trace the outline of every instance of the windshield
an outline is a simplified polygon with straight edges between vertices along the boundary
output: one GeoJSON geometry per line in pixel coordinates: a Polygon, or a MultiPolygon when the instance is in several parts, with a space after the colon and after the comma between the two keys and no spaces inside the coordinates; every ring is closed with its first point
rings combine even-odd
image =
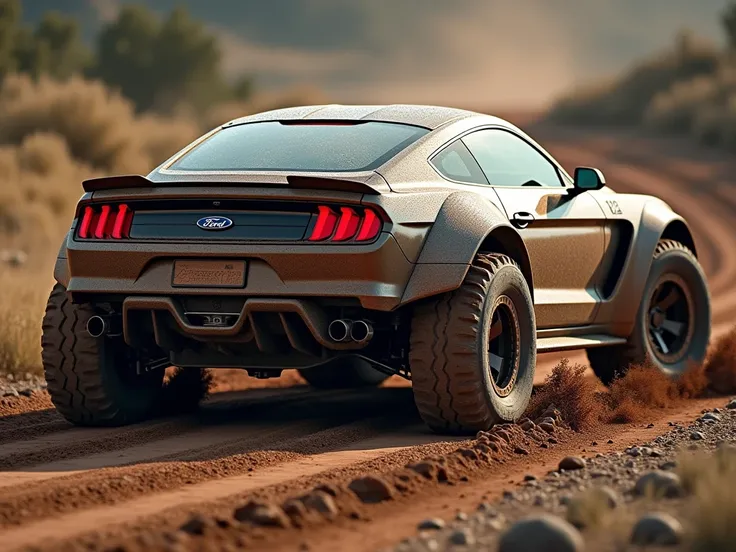
{"type": "Polygon", "coordinates": [[[168,169],[187,171],[300,171],[343,172],[372,170],[380,166],[428,132],[425,128],[401,124],[378,122],[327,122],[295,121],[291,122],[264,122],[243,124],[225,128],[217,132],[173,163],[168,169]]]}

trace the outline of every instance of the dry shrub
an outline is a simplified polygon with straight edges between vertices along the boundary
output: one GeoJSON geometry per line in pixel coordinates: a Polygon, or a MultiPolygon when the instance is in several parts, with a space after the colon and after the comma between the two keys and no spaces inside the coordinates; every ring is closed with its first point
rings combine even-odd
{"type": "Polygon", "coordinates": [[[631,365],[623,377],[614,380],[607,394],[600,395],[609,412],[605,419],[611,423],[626,423],[639,422],[647,419],[650,411],[655,408],[665,408],[674,406],[682,400],[702,396],[707,387],[708,381],[702,366],[693,365],[677,379],[673,379],[649,362],[641,365],[631,365]]]}
{"type": "Polygon", "coordinates": [[[711,348],[705,362],[704,370],[709,382],[711,389],[717,393],[727,395],[736,394],[736,326],[731,331],[719,338],[711,348]]]}
{"type": "Polygon", "coordinates": [[[8,76],[0,89],[0,143],[21,144],[27,136],[40,132],[55,133],[64,139],[72,156],[80,162],[106,171],[145,173],[196,137],[199,128],[190,121],[170,121],[157,118],[150,118],[141,122],[136,116],[132,103],[100,82],[77,77],[61,82],[43,77],[35,81],[26,76],[8,76]]]}
{"type": "Polygon", "coordinates": [[[595,383],[591,378],[586,377],[586,366],[578,364],[571,366],[569,360],[565,358],[560,361],[546,378],[543,386],[533,396],[526,416],[534,420],[543,414],[548,406],[553,405],[559,409],[564,420],[576,431],[581,431],[589,428],[595,424],[599,418],[601,407],[600,403],[596,400],[595,383]]]}
{"type": "Polygon", "coordinates": [[[576,496],[572,498],[568,504],[566,515],[567,522],[580,529],[599,529],[609,524],[613,510],[617,505],[617,499],[615,493],[601,487],[593,487],[584,490],[576,496]]]}
{"type": "Polygon", "coordinates": [[[39,272],[25,269],[14,271],[4,271],[0,266],[0,287],[3,291],[0,296],[0,373],[22,374],[28,372],[42,374],[40,351],[41,322],[50,284],[50,277],[47,271],[42,277],[39,272]]]}

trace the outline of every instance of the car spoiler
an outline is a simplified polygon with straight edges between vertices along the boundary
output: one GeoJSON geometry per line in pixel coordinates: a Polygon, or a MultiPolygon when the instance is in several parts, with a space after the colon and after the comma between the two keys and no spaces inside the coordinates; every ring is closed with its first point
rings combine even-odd
{"type": "MultiPolygon", "coordinates": [[[[179,181],[155,182],[141,175],[119,175],[115,176],[101,177],[83,180],[83,188],[85,192],[93,192],[106,190],[132,188],[148,188],[158,186],[180,186],[184,187],[216,185],[221,183],[206,181],[179,181]]],[[[360,180],[337,179],[325,177],[299,176],[287,176],[288,185],[293,188],[352,192],[375,195],[380,195],[380,191],[360,180]]],[[[250,182],[241,184],[251,186],[258,185],[273,186],[273,183],[259,183],[250,182]]],[[[231,186],[240,183],[230,181],[225,184],[231,186]]]]}

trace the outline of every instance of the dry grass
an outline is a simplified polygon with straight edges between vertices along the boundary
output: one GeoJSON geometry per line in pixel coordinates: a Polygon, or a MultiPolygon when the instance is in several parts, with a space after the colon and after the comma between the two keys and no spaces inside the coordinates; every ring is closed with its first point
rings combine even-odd
{"type": "Polygon", "coordinates": [[[596,397],[594,380],[586,376],[587,367],[583,365],[575,365],[571,366],[568,359],[562,359],[559,364],[554,367],[552,373],[546,378],[543,386],[533,396],[526,416],[532,419],[539,418],[549,405],[553,405],[560,410],[563,418],[574,430],[579,431],[587,429],[596,424],[600,416],[601,406],[596,397]]]}
{"type": "Polygon", "coordinates": [[[686,455],[680,459],[678,470],[687,490],[693,494],[694,498],[690,514],[692,522],[691,548],[692,552],[733,552],[736,541],[736,495],[733,491],[733,483],[736,479],[736,452],[725,448],[713,454],[686,455]]]}
{"type": "Polygon", "coordinates": [[[614,498],[615,494],[600,487],[593,487],[585,490],[571,499],[567,507],[566,518],[571,524],[580,529],[592,530],[605,528],[612,520],[612,513],[617,504],[614,498]]]}
{"type": "Polygon", "coordinates": [[[661,409],[675,406],[683,400],[702,396],[709,384],[703,366],[694,365],[678,379],[671,379],[653,365],[648,363],[641,365],[632,365],[624,376],[614,381],[607,393],[600,396],[608,411],[604,421],[611,423],[631,423],[644,421],[648,418],[652,409],[661,409]]]}
{"type": "Polygon", "coordinates": [[[40,352],[41,321],[50,287],[50,275],[45,272],[44,277],[25,269],[20,269],[16,272],[0,272],[0,330],[0,372],[17,375],[29,372],[40,375],[42,371],[40,352]]]}
{"type": "Polygon", "coordinates": [[[727,395],[736,394],[736,326],[730,332],[719,338],[711,348],[705,362],[704,370],[712,390],[720,394],[727,395]]]}

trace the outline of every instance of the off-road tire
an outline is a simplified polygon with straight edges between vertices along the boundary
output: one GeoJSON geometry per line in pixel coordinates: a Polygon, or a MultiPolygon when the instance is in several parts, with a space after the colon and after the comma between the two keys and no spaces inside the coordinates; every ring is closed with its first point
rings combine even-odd
{"type": "Polygon", "coordinates": [[[536,327],[532,299],[526,280],[516,263],[506,255],[484,253],[476,256],[460,288],[417,305],[413,315],[409,358],[415,402],[422,417],[431,429],[439,433],[468,434],[487,429],[496,423],[514,421],[522,417],[531,396],[536,362],[536,327]],[[500,300],[510,300],[515,310],[518,324],[515,352],[519,363],[514,380],[509,385],[503,397],[494,383],[489,360],[490,326],[496,303],[500,300]]]}
{"type": "Polygon", "coordinates": [[[58,412],[72,423],[87,426],[118,426],[144,420],[154,413],[162,391],[163,370],[153,371],[139,376],[124,370],[133,368],[127,365],[129,351],[120,338],[103,337],[95,338],[89,335],[86,328],[89,318],[96,314],[92,304],[73,304],[62,285],[56,284],[51,293],[43,320],[42,357],[49,394],[58,412]]]}
{"type": "Polygon", "coordinates": [[[616,346],[587,349],[587,354],[592,370],[605,385],[609,385],[616,379],[624,375],[631,365],[636,364],[651,363],[672,377],[677,377],[693,365],[701,363],[705,357],[710,334],[711,316],[710,297],[705,276],[694,254],[684,245],[676,241],[667,239],[659,241],[655,250],[650,271],[636,318],[634,330],[626,344],[616,346]],[[653,353],[648,334],[650,300],[660,279],[667,274],[675,274],[686,284],[692,297],[695,318],[689,323],[694,324],[694,332],[683,358],[677,362],[670,364],[664,363],[653,353]]]}
{"type": "Polygon", "coordinates": [[[340,359],[336,359],[325,364],[314,367],[299,370],[300,375],[313,387],[320,389],[345,389],[377,386],[386,380],[389,376],[374,369],[368,361],[355,357],[347,357],[340,359]]]}

